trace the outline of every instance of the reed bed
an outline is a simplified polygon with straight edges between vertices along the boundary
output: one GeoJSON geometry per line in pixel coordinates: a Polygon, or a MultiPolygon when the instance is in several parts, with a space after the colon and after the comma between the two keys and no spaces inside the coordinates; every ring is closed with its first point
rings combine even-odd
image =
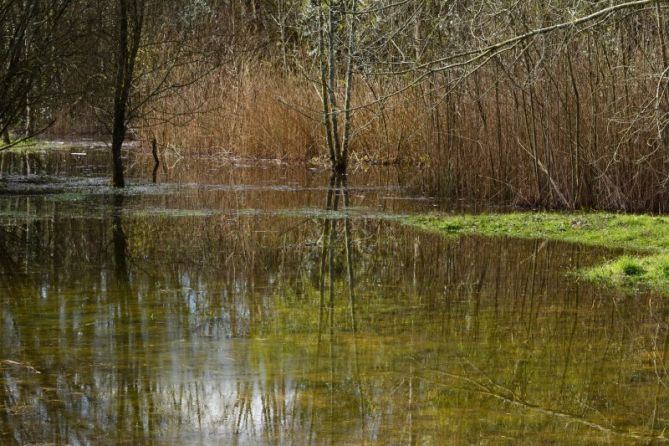
{"type": "MultiPolygon", "coordinates": [[[[514,72],[505,72],[491,64],[468,77],[454,90],[449,76],[439,73],[395,96],[409,81],[394,79],[373,82],[357,78],[354,104],[372,104],[355,111],[352,150],[352,162],[425,166],[425,174],[419,184],[429,193],[477,199],[501,204],[565,208],[590,207],[610,209],[664,211],[668,197],[666,184],[669,177],[667,141],[658,134],[658,111],[652,103],[658,79],[650,74],[656,69],[649,61],[639,60],[632,65],[613,64],[598,55],[578,56],[567,50],[531,73],[517,65],[514,72]]],[[[148,140],[151,136],[182,154],[200,154],[255,158],[269,158],[326,164],[324,139],[319,112],[320,102],[312,83],[304,77],[276,72],[262,63],[247,63],[209,77],[206,82],[165,100],[158,109],[169,110],[175,119],[157,118],[158,124],[144,126],[140,133],[148,140]]]]}
{"type": "MultiPolygon", "coordinates": [[[[596,25],[579,32],[564,31],[536,38],[495,57],[476,69],[468,66],[453,70],[383,76],[358,73],[354,79],[352,151],[352,164],[378,163],[399,165],[400,176],[420,165],[423,176],[407,175],[407,185],[425,193],[520,207],[613,209],[617,210],[666,212],[669,201],[669,88],[667,44],[662,30],[665,24],[659,9],[650,8],[645,12],[596,25]]],[[[181,153],[252,158],[268,158],[327,165],[318,83],[319,75],[316,62],[297,50],[286,65],[285,50],[282,57],[265,54],[236,59],[197,84],[159,102],[138,131],[144,140],[156,137],[161,145],[181,153]]],[[[544,20],[530,1],[526,26],[540,27],[544,20]]],[[[344,84],[337,93],[343,98],[344,84]]]]}

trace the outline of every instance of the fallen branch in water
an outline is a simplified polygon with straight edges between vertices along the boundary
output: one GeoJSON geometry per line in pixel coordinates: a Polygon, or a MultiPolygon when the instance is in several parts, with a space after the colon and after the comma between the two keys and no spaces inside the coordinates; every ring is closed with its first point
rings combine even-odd
{"type": "MultiPolygon", "coordinates": [[[[533,410],[545,415],[565,419],[569,422],[577,423],[602,432],[607,434],[639,440],[650,441],[669,442],[669,439],[662,433],[658,435],[646,435],[622,430],[612,426],[608,427],[598,423],[586,419],[578,415],[543,407],[537,404],[529,402],[517,396],[511,390],[492,382],[493,386],[504,391],[507,395],[502,394],[491,387],[469,377],[443,371],[435,370],[430,370],[431,372],[451,378],[464,381],[474,386],[475,388],[463,390],[479,393],[498,399],[506,403],[529,410],[533,410]]],[[[440,385],[441,383],[432,381],[424,378],[419,379],[434,384],[440,385]]]]}
{"type": "Polygon", "coordinates": [[[26,369],[26,370],[36,374],[41,374],[41,372],[34,367],[28,364],[26,364],[11,360],[0,360],[0,364],[4,364],[13,367],[26,369]]]}

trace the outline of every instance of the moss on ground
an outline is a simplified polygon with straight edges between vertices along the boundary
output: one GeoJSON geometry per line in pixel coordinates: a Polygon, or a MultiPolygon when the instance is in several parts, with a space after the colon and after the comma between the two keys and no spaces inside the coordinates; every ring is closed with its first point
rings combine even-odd
{"type": "MultiPolygon", "coordinates": [[[[10,148],[4,149],[0,152],[18,154],[20,155],[44,152],[48,150],[69,150],[71,147],[61,142],[50,141],[34,138],[27,138],[29,139],[24,139],[13,145],[10,148]]],[[[0,147],[6,146],[0,141],[0,147]]]]}
{"type": "Polygon", "coordinates": [[[601,265],[578,272],[580,276],[597,283],[627,290],[650,289],[665,294],[669,294],[669,217],[641,215],[629,215],[606,213],[525,213],[407,217],[406,222],[426,229],[453,236],[466,235],[478,235],[496,237],[511,237],[527,239],[545,239],[568,242],[600,247],[623,249],[648,254],[644,256],[634,256],[626,255],[601,265]]]}

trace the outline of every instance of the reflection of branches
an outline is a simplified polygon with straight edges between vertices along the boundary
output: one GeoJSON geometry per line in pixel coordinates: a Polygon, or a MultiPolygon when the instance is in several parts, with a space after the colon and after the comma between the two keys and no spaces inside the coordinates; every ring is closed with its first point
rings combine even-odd
{"type": "MultiPolygon", "coordinates": [[[[331,220],[324,218],[323,223],[323,232],[321,238],[322,245],[320,261],[319,288],[319,294],[320,298],[319,309],[320,313],[319,318],[319,346],[320,344],[320,335],[322,330],[324,306],[325,284],[325,278],[326,256],[330,245],[329,238],[331,227],[331,220]]],[[[331,210],[335,176],[331,177],[327,195],[326,206],[326,212],[331,210]]]]}
{"type": "MultiPolygon", "coordinates": [[[[6,246],[5,237],[9,237],[17,239],[19,238],[10,231],[0,227],[0,252],[5,253],[0,256],[0,268],[2,268],[3,275],[10,277],[14,275],[19,273],[19,266],[9,253],[11,252],[6,246]]],[[[15,283],[15,280],[13,280],[8,282],[11,284],[15,283]]]]}
{"type": "MultiPolygon", "coordinates": [[[[346,278],[349,303],[349,312],[353,336],[353,347],[354,377],[359,397],[359,409],[364,433],[365,425],[365,405],[358,364],[357,337],[357,326],[355,304],[355,286],[353,265],[352,240],[352,229],[348,211],[350,206],[349,193],[346,177],[339,175],[333,175],[330,180],[326,202],[326,213],[336,213],[339,209],[340,201],[343,201],[344,209],[344,236],[346,260],[346,278]]],[[[323,220],[322,244],[321,249],[319,285],[319,326],[317,362],[320,357],[321,336],[324,328],[325,302],[325,270],[327,261],[328,279],[328,313],[330,376],[330,399],[330,420],[334,419],[334,364],[334,353],[333,349],[334,333],[334,302],[335,298],[334,279],[335,272],[334,263],[334,251],[337,223],[337,219],[325,216],[323,220]]]]}
{"type": "MultiPolygon", "coordinates": [[[[607,426],[586,419],[578,415],[544,407],[538,404],[530,402],[518,396],[511,390],[494,382],[488,378],[488,382],[484,383],[467,376],[438,370],[431,370],[430,372],[471,384],[474,388],[463,388],[464,391],[475,392],[495,398],[509,404],[529,410],[535,411],[544,415],[565,419],[569,422],[577,423],[608,434],[639,440],[669,442],[669,438],[662,433],[658,435],[644,435],[622,430],[612,426],[607,426]]],[[[418,378],[425,382],[436,385],[451,387],[443,383],[423,378],[418,378]]]]}
{"type": "Polygon", "coordinates": [[[653,367],[659,384],[665,387],[669,387],[665,380],[668,373],[666,365],[667,356],[669,345],[669,330],[665,329],[666,332],[662,348],[661,347],[662,357],[658,359],[658,347],[657,342],[660,336],[661,325],[659,322],[657,325],[655,334],[652,340],[653,347],[651,353],[653,363],[653,367]]]}
{"type": "Polygon", "coordinates": [[[23,363],[12,360],[8,360],[4,359],[6,360],[0,360],[0,364],[3,365],[13,367],[20,369],[22,369],[35,374],[41,374],[41,372],[31,365],[26,363],[23,363]]]}

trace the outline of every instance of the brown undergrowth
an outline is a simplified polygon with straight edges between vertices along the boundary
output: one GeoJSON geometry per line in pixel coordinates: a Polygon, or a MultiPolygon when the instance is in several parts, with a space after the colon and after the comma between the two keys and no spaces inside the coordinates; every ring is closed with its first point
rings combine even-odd
{"type": "MultiPolygon", "coordinates": [[[[478,66],[463,66],[451,70],[407,71],[400,75],[382,74],[383,62],[377,67],[371,58],[354,77],[353,99],[352,163],[398,164],[400,173],[412,171],[405,183],[420,188],[420,192],[514,206],[573,209],[581,208],[666,212],[669,203],[669,82],[667,82],[668,56],[664,34],[659,32],[666,20],[654,7],[633,16],[595,25],[580,32],[562,31],[528,40],[478,66]],[[421,166],[421,180],[414,178],[415,166],[421,166]]],[[[183,155],[281,159],[285,161],[328,164],[322,123],[318,63],[297,39],[291,54],[283,46],[265,45],[263,48],[284,48],[283,59],[267,50],[262,54],[235,56],[212,74],[151,104],[137,123],[136,137],[149,142],[155,136],[161,146],[183,155]]],[[[540,11],[530,8],[532,27],[542,23],[540,11]]],[[[426,58],[442,56],[448,48],[435,45],[426,58]]],[[[337,85],[340,108],[345,85],[337,85]]],[[[509,35],[522,33],[514,21],[509,35]]]]}
{"type": "MultiPolygon", "coordinates": [[[[657,67],[639,55],[632,68],[608,63],[593,49],[577,60],[567,47],[560,55],[529,71],[518,63],[512,73],[491,64],[459,81],[446,74],[436,74],[413,86],[409,79],[392,78],[383,80],[356,78],[352,157],[354,162],[422,165],[429,185],[427,192],[517,205],[565,208],[592,207],[611,209],[663,211],[668,198],[666,185],[669,174],[667,141],[658,134],[658,110],[666,104],[653,108],[653,92],[658,80],[650,74],[657,67]]],[[[212,75],[205,81],[161,102],[157,108],[163,113],[139,131],[147,140],[155,135],[163,146],[169,146],[182,154],[227,155],[326,163],[318,94],[313,82],[300,73],[287,74],[259,62],[245,62],[212,75]]],[[[634,57],[633,52],[620,58],[634,57]]]]}

